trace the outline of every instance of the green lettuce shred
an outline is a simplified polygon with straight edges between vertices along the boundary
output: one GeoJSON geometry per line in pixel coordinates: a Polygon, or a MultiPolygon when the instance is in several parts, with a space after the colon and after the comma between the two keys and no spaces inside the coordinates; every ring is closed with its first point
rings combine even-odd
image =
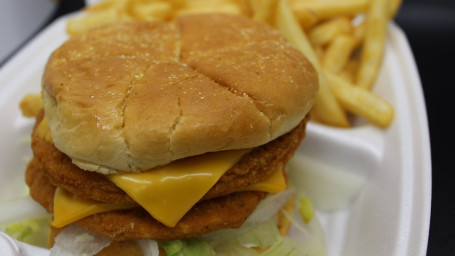
{"type": "Polygon", "coordinates": [[[246,232],[240,235],[235,240],[246,247],[256,247],[263,248],[268,246],[274,243],[280,236],[280,234],[276,224],[271,220],[265,222],[246,232]]]}
{"type": "Polygon", "coordinates": [[[300,214],[302,218],[305,223],[309,223],[313,218],[315,216],[315,212],[311,201],[303,192],[300,192],[299,195],[297,207],[300,214]]]}
{"type": "Polygon", "coordinates": [[[208,256],[216,256],[214,249],[206,242],[201,240],[193,239],[186,239],[182,240],[176,240],[172,241],[160,242],[159,245],[161,247],[166,251],[167,256],[197,256],[201,255],[208,256]]]}
{"type": "Polygon", "coordinates": [[[31,219],[10,223],[3,226],[0,229],[13,238],[19,241],[40,247],[47,248],[47,242],[49,227],[50,218],[37,218],[35,219],[31,219]]]}
{"type": "Polygon", "coordinates": [[[299,250],[297,243],[293,240],[289,238],[285,237],[282,237],[276,241],[272,246],[262,253],[261,252],[260,256],[301,256],[305,255],[299,250]]]}

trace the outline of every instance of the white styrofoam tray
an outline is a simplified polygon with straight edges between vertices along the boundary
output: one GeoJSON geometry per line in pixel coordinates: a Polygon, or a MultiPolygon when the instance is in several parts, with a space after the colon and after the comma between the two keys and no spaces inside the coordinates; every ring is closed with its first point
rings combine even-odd
{"type": "MultiPolygon", "coordinates": [[[[414,60],[404,33],[392,23],[389,28],[389,34],[383,66],[374,91],[389,101],[395,108],[395,119],[391,126],[386,129],[377,128],[360,121],[352,129],[340,129],[309,123],[307,136],[296,154],[303,154],[318,161],[324,162],[366,178],[366,183],[357,198],[346,208],[332,212],[317,212],[326,234],[328,256],[349,255],[379,255],[414,256],[426,254],[429,228],[431,197],[431,167],[430,146],[425,105],[420,82],[414,60]]],[[[24,171],[26,163],[25,158],[32,155],[29,145],[18,142],[30,133],[34,121],[22,117],[17,104],[25,94],[40,92],[41,76],[47,59],[51,52],[67,39],[65,27],[68,16],[56,21],[43,31],[6,64],[0,70],[0,165],[0,202],[24,195],[24,171]]],[[[31,252],[36,255],[48,255],[49,251],[22,244],[16,245],[0,234],[0,254],[21,250],[24,254],[31,252]]]]}

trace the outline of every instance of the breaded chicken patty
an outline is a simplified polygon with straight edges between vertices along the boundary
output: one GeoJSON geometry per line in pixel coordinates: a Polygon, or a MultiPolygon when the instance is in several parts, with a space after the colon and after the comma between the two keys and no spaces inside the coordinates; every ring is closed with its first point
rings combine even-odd
{"type": "MultiPolygon", "coordinates": [[[[101,174],[93,172],[85,171],[71,163],[71,159],[54,147],[55,146],[38,135],[37,128],[44,117],[42,111],[37,117],[37,121],[32,136],[32,146],[35,156],[42,165],[45,172],[54,186],[62,187],[74,194],[83,198],[104,202],[120,204],[135,204],[134,200],[130,197],[105,176],[101,174]]],[[[305,134],[305,129],[306,119],[290,132],[269,143],[254,149],[246,155],[224,174],[202,199],[206,200],[229,194],[240,190],[265,179],[290,159],[305,134]]]]}
{"type": "MultiPolygon", "coordinates": [[[[92,215],[77,221],[75,223],[91,231],[108,236],[116,240],[127,240],[144,239],[148,238],[160,241],[172,240],[199,236],[219,229],[240,227],[245,220],[252,212],[260,201],[266,196],[266,192],[247,191],[245,192],[239,192],[216,198],[199,202],[183,217],[175,227],[168,227],[155,220],[149,213],[139,206],[129,210],[114,211],[92,215]]],[[[30,193],[33,198],[46,208],[48,212],[53,212],[53,200],[56,187],[52,185],[35,157],[29,164],[26,171],[26,181],[30,188],[30,193]]]]}

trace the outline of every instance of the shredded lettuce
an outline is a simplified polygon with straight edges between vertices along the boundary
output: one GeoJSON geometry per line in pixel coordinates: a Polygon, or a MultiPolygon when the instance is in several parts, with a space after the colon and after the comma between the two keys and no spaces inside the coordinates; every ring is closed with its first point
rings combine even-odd
{"type": "Polygon", "coordinates": [[[223,256],[236,256],[240,255],[251,256],[263,256],[287,255],[291,256],[300,255],[300,250],[292,240],[281,236],[275,222],[273,220],[269,220],[258,225],[230,240],[221,242],[209,243],[203,240],[192,239],[178,240],[167,242],[160,242],[159,244],[166,252],[168,256],[192,256],[196,255],[223,256]],[[290,254],[290,252],[294,252],[294,254],[290,254]]]}
{"type": "Polygon", "coordinates": [[[276,224],[271,220],[263,223],[257,226],[249,231],[238,236],[235,240],[243,246],[248,248],[255,247],[263,248],[268,246],[274,243],[280,236],[280,234],[276,224]]]}
{"type": "Polygon", "coordinates": [[[184,244],[183,240],[173,240],[175,241],[170,241],[160,242],[159,245],[161,247],[165,250],[167,255],[170,256],[176,255],[183,250],[184,244]]]}
{"type": "Polygon", "coordinates": [[[302,218],[305,223],[309,223],[313,218],[315,215],[314,209],[312,205],[311,201],[303,192],[299,192],[299,195],[297,207],[300,214],[302,218]]]}
{"type": "Polygon", "coordinates": [[[260,256],[299,256],[306,255],[308,254],[303,254],[299,249],[297,243],[293,240],[289,238],[285,237],[282,237],[276,241],[272,246],[262,253],[261,252],[260,256]]]}
{"type": "Polygon", "coordinates": [[[47,247],[47,234],[49,230],[48,226],[50,219],[50,215],[36,202],[29,196],[22,197],[0,202],[0,231],[3,231],[11,237],[19,241],[41,247],[47,247]]]}
{"type": "Polygon", "coordinates": [[[197,240],[195,239],[187,239],[189,240],[185,240],[185,246],[183,251],[185,256],[207,255],[208,256],[215,256],[216,254],[212,247],[206,242],[197,240]]]}
{"type": "Polygon", "coordinates": [[[247,219],[240,228],[234,229],[226,229],[213,232],[202,237],[203,240],[207,241],[213,245],[234,239],[243,233],[247,232],[253,228],[273,218],[292,197],[295,193],[295,190],[291,189],[287,189],[279,193],[270,195],[260,202],[259,204],[253,212],[247,219]]]}
{"type": "MultiPolygon", "coordinates": [[[[298,244],[294,245],[298,247],[299,255],[318,256],[322,256],[326,255],[325,233],[319,220],[315,214],[310,212],[314,212],[311,202],[302,194],[304,193],[299,193],[298,205],[299,213],[297,216],[290,216],[287,212],[282,212],[290,219],[293,228],[291,228],[290,233],[290,237],[299,237],[298,244]],[[308,215],[313,216],[308,219],[308,215]]],[[[287,247],[290,245],[286,245],[286,249],[287,247]]]]}
{"type": "Polygon", "coordinates": [[[49,215],[44,208],[35,201],[29,196],[14,199],[0,202],[0,214],[1,212],[0,220],[0,224],[7,224],[15,222],[20,221],[31,219],[35,219],[48,217],[49,215]]]}
{"type": "Polygon", "coordinates": [[[214,249],[206,242],[201,240],[195,239],[183,239],[185,240],[180,240],[161,242],[160,241],[159,246],[163,248],[166,252],[167,256],[197,256],[201,255],[212,256],[216,256],[214,249]]]}
{"type": "Polygon", "coordinates": [[[218,244],[215,248],[214,246],[214,248],[216,252],[216,256],[257,256],[260,254],[259,253],[256,249],[252,248],[245,247],[239,243],[235,241],[228,241],[226,242],[218,244]]]}
{"type": "Polygon", "coordinates": [[[47,240],[49,228],[48,227],[51,218],[46,217],[44,218],[30,219],[22,221],[14,222],[3,226],[0,229],[13,238],[19,241],[27,243],[33,245],[45,248],[47,247],[47,240]]]}
{"type": "Polygon", "coordinates": [[[274,222],[272,221],[268,221],[241,235],[232,241],[221,243],[216,245],[215,250],[217,252],[217,256],[235,256],[239,255],[258,256],[300,256],[304,255],[313,256],[319,256],[325,254],[313,254],[314,250],[309,251],[298,243],[294,240],[290,238],[281,236],[274,222]]]}

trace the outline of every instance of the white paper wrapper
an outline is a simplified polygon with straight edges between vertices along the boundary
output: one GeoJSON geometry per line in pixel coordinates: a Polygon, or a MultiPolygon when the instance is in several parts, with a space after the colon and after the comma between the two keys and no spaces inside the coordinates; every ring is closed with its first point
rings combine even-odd
{"type": "Polygon", "coordinates": [[[13,239],[4,233],[0,231],[0,255],[9,256],[48,256],[49,254],[49,250],[33,246],[19,242],[18,241],[13,239]]]}

